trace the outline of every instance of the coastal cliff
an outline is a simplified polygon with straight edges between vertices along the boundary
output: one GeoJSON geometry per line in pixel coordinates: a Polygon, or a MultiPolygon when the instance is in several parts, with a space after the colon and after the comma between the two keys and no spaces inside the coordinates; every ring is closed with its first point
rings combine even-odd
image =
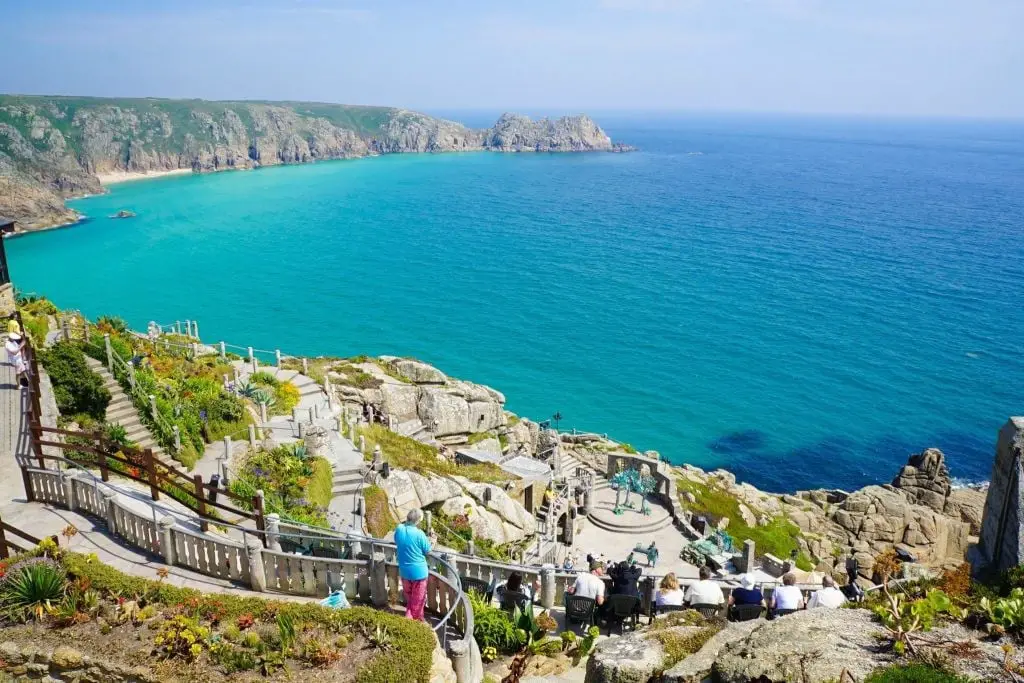
{"type": "Polygon", "coordinates": [[[0,95],[0,214],[16,219],[23,230],[39,229],[73,222],[78,215],[65,207],[63,199],[103,191],[99,175],[123,173],[159,173],[182,169],[203,172],[362,157],[377,154],[465,151],[546,152],[622,151],[629,148],[613,144],[608,135],[586,115],[537,120],[505,113],[492,128],[482,130],[415,112],[396,108],[295,102],[216,102],[199,100],[121,99],[0,95]]]}

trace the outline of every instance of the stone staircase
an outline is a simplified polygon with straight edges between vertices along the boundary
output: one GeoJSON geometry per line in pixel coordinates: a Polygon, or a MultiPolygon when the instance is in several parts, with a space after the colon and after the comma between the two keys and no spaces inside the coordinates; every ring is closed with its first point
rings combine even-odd
{"type": "Polygon", "coordinates": [[[359,489],[362,484],[363,476],[359,465],[344,468],[336,467],[334,470],[332,496],[354,495],[359,489]]]}
{"type": "Polygon", "coordinates": [[[562,470],[567,475],[572,475],[578,467],[590,472],[593,478],[593,491],[598,491],[609,487],[609,482],[606,476],[602,473],[597,471],[592,467],[581,462],[570,454],[564,453],[561,456],[562,470]]]}
{"type": "Polygon", "coordinates": [[[425,425],[418,419],[415,419],[400,423],[395,427],[394,431],[399,434],[416,440],[427,445],[437,448],[440,444],[427,429],[425,425]]]}
{"type": "Polygon", "coordinates": [[[106,421],[111,424],[118,424],[126,430],[127,438],[136,444],[141,449],[151,448],[158,460],[164,462],[170,462],[171,458],[158,443],[150,431],[141,421],[139,413],[132,400],[123,390],[121,386],[108,370],[105,365],[87,355],[86,360],[89,367],[103,379],[104,385],[111,394],[111,401],[107,408],[106,415],[106,421]]]}

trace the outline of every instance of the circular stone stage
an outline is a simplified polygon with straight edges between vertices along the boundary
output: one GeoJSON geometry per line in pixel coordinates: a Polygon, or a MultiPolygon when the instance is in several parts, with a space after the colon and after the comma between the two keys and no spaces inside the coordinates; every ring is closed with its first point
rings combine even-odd
{"type": "Polygon", "coordinates": [[[591,512],[586,518],[599,528],[616,533],[629,534],[648,533],[662,529],[672,524],[672,519],[668,510],[657,502],[647,501],[651,511],[651,515],[645,515],[640,512],[641,498],[636,494],[630,494],[630,500],[635,508],[621,507],[621,514],[615,514],[614,510],[615,506],[616,492],[609,487],[595,492],[591,512]]]}

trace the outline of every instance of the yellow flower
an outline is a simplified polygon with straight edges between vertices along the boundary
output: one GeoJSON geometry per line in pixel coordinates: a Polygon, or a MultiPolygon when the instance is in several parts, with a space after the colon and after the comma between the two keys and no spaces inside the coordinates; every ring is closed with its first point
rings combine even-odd
{"type": "Polygon", "coordinates": [[[197,657],[201,654],[202,650],[201,645],[197,644],[193,644],[190,648],[190,653],[192,657],[197,657]]]}
{"type": "Polygon", "coordinates": [[[164,638],[161,636],[157,636],[154,641],[157,646],[162,645],[164,642],[164,638]]]}

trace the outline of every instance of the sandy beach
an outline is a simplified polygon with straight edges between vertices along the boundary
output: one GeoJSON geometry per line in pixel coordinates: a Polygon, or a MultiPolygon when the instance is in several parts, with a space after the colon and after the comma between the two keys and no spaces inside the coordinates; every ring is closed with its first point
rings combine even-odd
{"type": "Polygon", "coordinates": [[[192,174],[192,169],[187,168],[161,171],[141,172],[114,171],[103,173],[97,173],[96,175],[102,185],[108,185],[116,183],[170,176],[188,174],[192,174]]]}

